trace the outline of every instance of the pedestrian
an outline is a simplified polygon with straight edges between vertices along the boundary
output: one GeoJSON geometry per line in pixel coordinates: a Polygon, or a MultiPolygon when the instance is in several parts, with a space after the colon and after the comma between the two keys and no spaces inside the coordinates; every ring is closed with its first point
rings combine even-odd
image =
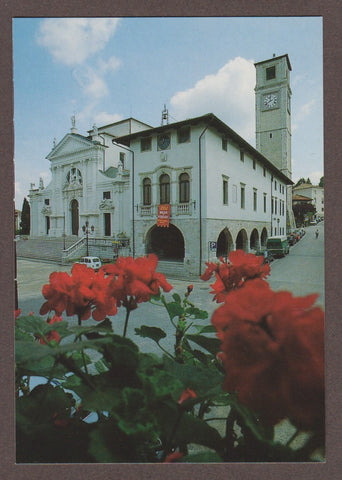
{"type": "Polygon", "coordinates": [[[317,239],[319,234],[319,230],[317,229],[315,233],[315,238],[317,239]]]}

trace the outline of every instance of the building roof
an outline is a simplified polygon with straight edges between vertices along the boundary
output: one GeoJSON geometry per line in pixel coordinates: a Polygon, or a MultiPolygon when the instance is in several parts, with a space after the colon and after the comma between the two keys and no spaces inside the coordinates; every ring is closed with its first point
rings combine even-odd
{"type": "Polygon", "coordinates": [[[292,196],[292,201],[312,201],[312,198],[301,195],[300,195],[297,194],[292,196]]]}
{"type": "Polygon", "coordinates": [[[257,62],[254,64],[255,66],[260,64],[267,63],[271,61],[277,60],[281,58],[286,57],[287,64],[290,71],[292,71],[292,69],[288,54],[283,54],[285,55],[275,56],[269,59],[258,62],[257,62]]]}
{"type": "MultiPolygon", "coordinates": [[[[108,127],[112,127],[118,125],[119,125],[128,121],[133,121],[150,128],[154,128],[153,127],[146,123],[136,119],[134,117],[129,117],[119,121],[104,125],[99,126],[97,130],[101,130],[101,133],[106,133],[102,131],[108,127]]],[[[93,132],[93,128],[87,131],[90,135],[93,132]]]]}
{"type": "Polygon", "coordinates": [[[168,130],[169,129],[175,129],[183,126],[194,125],[201,123],[206,123],[208,127],[213,127],[220,133],[230,138],[247,152],[257,159],[267,168],[281,179],[286,184],[291,185],[294,183],[286,175],[279,170],[263,155],[239,135],[227,125],[212,113],[209,113],[204,115],[169,124],[163,125],[158,127],[152,128],[116,138],[114,142],[123,144],[129,146],[130,140],[153,134],[157,134],[168,130]]]}
{"type": "Polygon", "coordinates": [[[314,185],[306,183],[303,183],[297,186],[293,187],[293,190],[309,189],[311,188],[320,189],[324,189],[324,187],[321,187],[317,185],[314,185]]]}

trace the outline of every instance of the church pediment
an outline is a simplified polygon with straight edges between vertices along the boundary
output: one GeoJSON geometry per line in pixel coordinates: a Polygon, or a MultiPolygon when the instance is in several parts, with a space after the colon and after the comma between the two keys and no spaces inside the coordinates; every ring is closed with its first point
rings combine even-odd
{"type": "Polygon", "coordinates": [[[52,160],[58,158],[86,150],[94,147],[94,142],[90,140],[83,136],[76,134],[67,134],[52,150],[46,157],[48,160],[52,160]]]}

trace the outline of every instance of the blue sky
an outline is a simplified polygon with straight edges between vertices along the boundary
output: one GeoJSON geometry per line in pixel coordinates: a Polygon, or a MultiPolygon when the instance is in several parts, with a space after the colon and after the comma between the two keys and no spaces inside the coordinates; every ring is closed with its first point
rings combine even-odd
{"type": "Polygon", "coordinates": [[[211,112],[215,114],[254,146],[255,142],[255,110],[254,97],[255,75],[254,63],[287,53],[291,61],[292,115],[292,177],[294,181],[304,176],[316,183],[323,174],[323,54],[321,17],[189,18],[101,18],[55,19],[17,18],[13,20],[14,76],[14,103],[16,207],[20,209],[32,182],[38,185],[40,176],[48,184],[50,179],[49,162],[45,158],[52,148],[54,137],[59,142],[71,127],[71,116],[75,114],[78,133],[86,135],[95,123],[100,126],[132,116],[153,126],[160,125],[163,106],[167,106],[171,119],[177,121],[211,112]]]}

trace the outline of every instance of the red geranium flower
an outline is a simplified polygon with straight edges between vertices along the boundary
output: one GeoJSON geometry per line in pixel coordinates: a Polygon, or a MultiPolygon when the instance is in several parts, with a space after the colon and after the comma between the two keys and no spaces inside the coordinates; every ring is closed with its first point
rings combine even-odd
{"type": "Polygon", "coordinates": [[[158,263],[158,259],[156,255],[152,254],[147,257],[141,257],[134,259],[131,257],[119,257],[115,263],[101,267],[101,270],[107,274],[111,279],[111,288],[112,294],[117,300],[117,306],[123,305],[131,310],[137,307],[137,303],[149,301],[151,295],[157,295],[160,287],[167,292],[173,288],[166,280],[164,275],[155,271],[158,263]]]}
{"type": "Polygon", "coordinates": [[[72,268],[70,277],[66,272],[54,272],[49,276],[50,283],[43,286],[42,295],[48,300],[41,306],[40,313],[43,315],[53,310],[60,316],[64,310],[68,316],[77,315],[80,320],[87,320],[93,313],[93,318],[98,321],[103,319],[108,315],[115,315],[117,311],[116,306],[116,301],[113,297],[109,289],[110,281],[105,276],[103,272],[96,272],[92,269],[80,264],[75,264],[72,268]]]}
{"type": "Polygon", "coordinates": [[[187,400],[191,398],[197,398],[197,394],[192,390],[189,388],[187,388],[187,389],[183,391],[178,401],[178,405],[179,403],[180,405],[186,401],[187,400]]]}
{"type": "Polygon", "coordinates": [[[218,336],[222,340],[220,357],[226,372],[223,388],[230,393],[236,392],[240,402],[260,414],[265,422],[273,425],[285,418],[289,418],[297,427],[309,430],[322,425],[324,417],[324,314],[321,308],[313,306],[317,295],[295,298],[288,292],[273,292],[265,281],[258,279],[248,282],[241,288],[231,292],[226,298],[226,302],[215,311],[211,320],[218,332],[218,336]]]}
{"type": "Polygon", "coordinates": [[[253,254],[247,254],[242,250],[231,251],[229,255],[229,260],[227,263],[221,256],[220,263],[206,263],[207,268],[201,277],[202,280],[209,280],[215,272],[216,278],[216,282],[210,287],[214,290],[210,293],[214,294],[214,299],[218,303],[224,302],[227,295],[230,291],[240,287],[248,280],[258,278],[266,278],[270,273],[270,268],[269,264],[262,265],[263,261],[263,257],[260,257],[253,254]]]}
{"type": "Polygon", "coordinates": [[[185,455],[181,452],[176,451],[167,455],[165,460],[164,463],[171,463],[175,462],[184,456],[185,455]]]}

